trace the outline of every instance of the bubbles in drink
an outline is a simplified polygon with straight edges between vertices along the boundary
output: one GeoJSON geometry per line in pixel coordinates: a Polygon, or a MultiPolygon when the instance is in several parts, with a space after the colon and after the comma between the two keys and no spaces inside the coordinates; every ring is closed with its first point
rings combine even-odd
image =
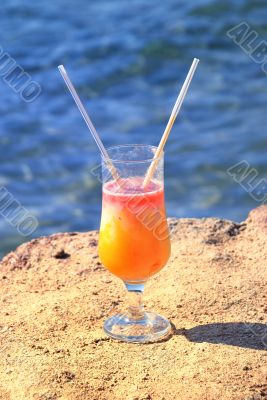
{"type": "Polygon", "coordinates": [[[133,177],[125,179],[120,179],[119,182],[114,180],[106,183],[104,186],[104,191],[107,192],[129,195],[132,194],[144,194],[154,192],[159,190],[162,189],[162,185],[158,182],[154,180],[152,180],[147,184],[145,188],[143,186],[143,178],[141,177],[133,177]]]}

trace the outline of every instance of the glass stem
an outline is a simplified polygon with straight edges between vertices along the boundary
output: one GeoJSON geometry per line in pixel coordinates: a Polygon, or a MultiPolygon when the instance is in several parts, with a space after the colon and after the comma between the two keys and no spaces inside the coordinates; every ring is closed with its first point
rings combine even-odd
{"type": "Polygon", "coordinates": [[[128,313],[127,313],[130,320],[136,320],[136,321],[144,319],[145,315],[144,307],[142,299],[143,299],[144,283],[138,284],[126,283],[125,281],[125,285],[128,292],[129,302],[128,313]]]}

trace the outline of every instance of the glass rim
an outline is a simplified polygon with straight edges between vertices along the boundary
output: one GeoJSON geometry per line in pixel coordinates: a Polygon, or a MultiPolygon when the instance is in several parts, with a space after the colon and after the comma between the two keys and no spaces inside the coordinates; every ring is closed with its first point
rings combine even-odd
{"type": "MultiPolygon", "coordinates": [[[[135,160],[125,160],[112,158],[110,155],[109,159],[101,155],[102,160],[105,162],[109,160],[115,163],[127,163],[131,164],[140,163],[146,163],[150,162],[150,163],[155,160],[160,160],[164,155],[164,151],[162,151],[160,156],[155,158],[154,157],[145,159],[135,160]]],[[[116,145],[110,146],[106,148],[106,149],[109,154],[109,150],[116,149],[124,148],[137,147],[141,148],[142,147],[156,150],[157,146],[145,144],[123,144],[121,145],[116,145]]]]}

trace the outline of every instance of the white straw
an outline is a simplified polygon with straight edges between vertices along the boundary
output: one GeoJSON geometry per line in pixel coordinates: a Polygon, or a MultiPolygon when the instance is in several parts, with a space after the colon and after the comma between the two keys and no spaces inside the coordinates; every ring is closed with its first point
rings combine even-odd
{"type": "Polygon", "coordinates": [[[149,182],[153,176],[155,170],[157,166],[159,159],[169,135],[176,118],[179,112],[185,97],[190,84],[198,64],[199,59],[194,58],[191,66],[183,85],[175,103],[168,122],[157,149],[154,155],[153,160],[147,171],[144,181],[142,186],[145,187],[149,182]]]}
{"type": "Polygon", "coordinates": [[[101,153],[107,164],[114,179],[117,180],[120,178],[101,140],[92,122],[81,101],[79,96],[70,79],[63,65],[59,65],[61,66],[58,66],[59,71],[67,86],[74,100],[84,119],[97,145],[101,153]]]}

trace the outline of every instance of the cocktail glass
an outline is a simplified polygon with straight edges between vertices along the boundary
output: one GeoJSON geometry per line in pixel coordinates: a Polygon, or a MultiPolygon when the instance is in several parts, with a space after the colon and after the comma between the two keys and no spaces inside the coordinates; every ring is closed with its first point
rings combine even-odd
{"type": "Polygon", "coordinates": [[[102,159],[102,210],[99,243],[99,255],[102,263],[110,272],[122,279],[129,293],[130,305],[126,313],[113,316],[107,319],[104,324],[104,330],[110,337],[123,341],[141,343],[157,341],[169,335],[171,331],[170,322],[165,318],[155,313],[145,312],[142,300],[145,282],[153,275],[162,269],[169,259],[170,253],[170,240],[165,211],[164,196],[163,153],[157,161],[157,167],[150,182],[143,188],[143,182],[147,171],[154,157],[156,147],[145,145],[121,145],[108,148],[109,156],[120,178],[116,182],[107,167],[106,159],[102,159]]]}

